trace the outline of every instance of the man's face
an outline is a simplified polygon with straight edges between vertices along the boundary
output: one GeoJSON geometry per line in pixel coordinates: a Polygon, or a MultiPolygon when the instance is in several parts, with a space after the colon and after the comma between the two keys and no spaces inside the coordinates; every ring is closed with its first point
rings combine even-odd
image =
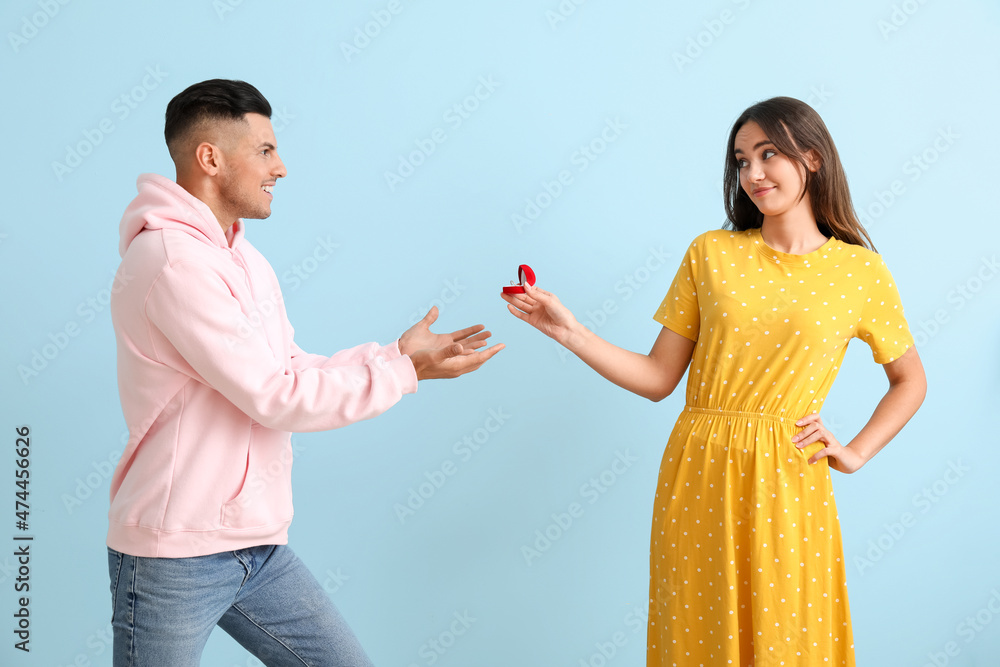
{"type": "Polygon", "coordinates": [[[286,176],[287,172],[276,150],[276,141],[270,120],[263,115],[252,113],[245,115],[246,124],[237,124],[238,131],[230,145],[225,151],[225,167],[220,173],[220,198],[225,208],[237,218],[262,219],[269,217],[271,210],[272,192],[278,178],[286,176]]]}

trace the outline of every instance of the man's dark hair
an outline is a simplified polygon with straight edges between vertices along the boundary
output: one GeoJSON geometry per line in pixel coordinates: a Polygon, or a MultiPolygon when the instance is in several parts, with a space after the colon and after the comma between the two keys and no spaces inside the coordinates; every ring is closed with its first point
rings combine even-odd
{"type": "Polygon", "coordinates": [[[261,93],[251,84],[238,80],[212,79],[192,85],[174,97],[168,104],[166,109],[164,134],[166,142],[172,156],[178,141],[183,139],[191,130],[204,123],[219,120],[240,121],[249,113],[256,113],[270,118],[272,114],[271,106],[261,93]]]}

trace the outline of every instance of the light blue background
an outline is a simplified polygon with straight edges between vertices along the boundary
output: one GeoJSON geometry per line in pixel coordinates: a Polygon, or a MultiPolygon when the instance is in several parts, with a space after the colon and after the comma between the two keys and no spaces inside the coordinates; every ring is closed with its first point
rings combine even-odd
{"type": "MultiPolygon", "coordinates": [[[[0,650],[3,665],[110,665],[105,542],[109,463],[123,447],[124,424],[118,404],[113,333],[103,300],[117,264],[118,221],[141,171],[174,175],[161,137],[165,104],[187,85],[214,76],[249,80],[271,100],[288,177],[278,183],[271,219],[249,223],[249,236],[280,276],[301,347],[324,353],[369,340],[391,341],[436,300],[443,305],[438,331],[483,321],[508,348],[479,372],[456,381],[428,382],[381,418],[337,431],[296,437],[296,509],[291,544],[327,586],[378,666],[602,665],[598,645],[625,636],[610,665],[639,665],[644,661],[649,522],[658,463],[684,391],[656,405],[616,388],[507,313],[497,294],[523,261],[584,320],[613,342],[644,353],[660,329],[651,319],[691,238],[722,223],[721,173],[729,125],[745,106],[780,93],[814,103],[836,139],[858,209],[897,279],[929,378],[928,401],[899,437],[857,475],[836,477],[859,665],[996,665],[1000,647],[1000,590],[997,484],[998,315],[996,174],[1000,5],[992,0],[807,3],[777,0],[682,2],[564,0],[565,20],[555,22],[560,0],[400,2],[401,11],[355,54],[343,50],[389,0],[342,3],[212,0],[162,3],[7,0],[1,11],[5,202],[0,214],[3,343],[1,470],[13,471],[14,426],[27,424],[32,432],[32,653],[13,650],[13,576],[13,474],[0,487],[0,650]],[[530,566],[521,551],[575,501],[584,513],[530,566]],[[447,139],[393,191],[384,176],[438,128],[447,139]],[[450,460],[458,470],[404,522],[393,508],[450,460]],[[518,229],[511,220],[564,169],[573,179],[535,221],[518,229]],[[103,121],[114,127],[70,173],[53,169],[103,121]],[[625,126],[583,172],[579,151],[611,121],[625,126]],[[598,496],[583,488],[621,453],[635,462],[598,496]],[[481,78],[497,84],[460,125],[445,113],[477,90],[481,78]],[[476,620],[441,654],[428,647],[465,612],[476,620]],[[23,380],[18,370],[55,340],[65,343],[40,372],[23,380]],[[328,261],[316,261],[319,239],[340,245],[328,261]],[[471,457],[454,448],[466,436],[484,441],[471,457]],[[485,440],[485,430],[492,409],[505,423],[485,440]]],[[[887,385],[865,345],[854,343],[823,415],[845,443],[864,424],[887,385]]],[[[260,664],[217,631],[203,663],[230,667],[260,664]]]]}

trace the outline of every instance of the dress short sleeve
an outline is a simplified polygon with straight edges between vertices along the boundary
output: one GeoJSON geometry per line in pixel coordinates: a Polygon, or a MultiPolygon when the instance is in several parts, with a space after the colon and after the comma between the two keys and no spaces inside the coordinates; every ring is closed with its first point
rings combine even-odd
{"type": "Polygon", "coordinates": [[[915,344],[906,320],[899,293],[889,269],[879,256],[875,255],[872,265],[874,269],[871,275],[866,298],[854,336],[865,342],[871,347],[874,359],[879,364],[888,363],[898,358],[915,344]]]}
{"type": "Polygon", "coordinates": [[[691,340],[697,341],[700,327],[700,309],[698,301],[697,282],[698,267],[696,259],[699,255],[698,240],[695,240],[689,247],[666,295],[654,315],[653,319],[669,329],[691,340]]]}

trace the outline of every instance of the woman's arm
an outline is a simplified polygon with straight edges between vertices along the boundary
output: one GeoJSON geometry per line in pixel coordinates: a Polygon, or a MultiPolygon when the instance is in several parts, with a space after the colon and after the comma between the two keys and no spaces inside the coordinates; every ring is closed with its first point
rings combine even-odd
{"type": "Polygon", "coordinates": [[[528,285],[526,294],[502,294],[511,313],[560,343],[601,375],[620,387],[654,401],[659,401],[671,394],[683,376],[692,356],[695,342],[663,327],[648,355],[632,352],[609,343],[579,323],[554,294],[528,285]]]}
{"type": "Polygon", "coordinates": [[[883,365],[890,386],[866,425],[846,447],[840,445],[836,438],[823,426],[819,414],[811,414],[795,423],[804,428],[792,439],[800,449],[817,441],[824,441],[827,446],[809,458],[809,463],[814,463],[824,457],[830,457],[829,465],[840,472],[851,473],[859,469],[884,447],[903,427],[915,413],[922,403],[926,393],[926,380],[922,364],[915,347],[911,348],[899,358],[883,365]]]}

